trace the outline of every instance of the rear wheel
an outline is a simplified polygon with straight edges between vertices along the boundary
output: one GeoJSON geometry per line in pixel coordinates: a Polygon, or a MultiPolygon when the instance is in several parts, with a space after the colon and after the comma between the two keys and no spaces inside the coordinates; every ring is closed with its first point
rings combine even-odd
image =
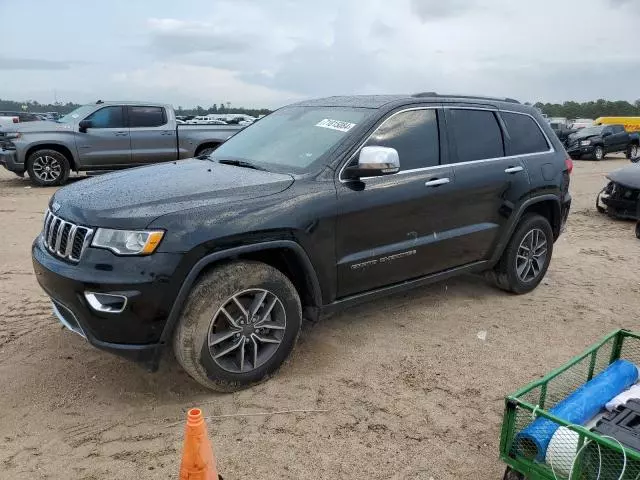
{"type": "Polygon", "coordinates": [[[593,157],[594,159],[599,161],[603,159],[605,157],[605,153],[603,147],[598,145],[594,148],[593,157]]]}
{"type": "Polygon", "coordinates": [[[635,233],[637,238],[640,239],[640,220],[637,224],[636,222],[635,233]]]}
{"type": "Polygon", "coordinates": [[[300,300],[296,289],[284,274],[271,266],[257,262],[238,262],[217,268],[201,278],[189,295],[181,318],[174,335],[174,352],[179,363],[195,380],[209,389],[225,392],[240,390],[263,381],[276,372],[292,351],[300,332],[302,317],[300,300]]]}
{"type": "Polygon", "coordinates": [[[638,157],[638,145],[632,144],[633,145],[629,145],[629,146],[626,153],[627,158],[631,160],[634,164],[635,163],[639,160],[638,157]]]}
{"type": "Polygon", "coordinates": [[[55,186],[64,184],[68,179],[70,172],[70,167],[68,159],[62,154],[55,150],[44,149],[38,150],[31,154],[27,160],[27,168],[31,182],[38,186],[55,186]]]}
{"type": "Polygon", "coordinates": [[[527,214],[520,222],[515,232],[512,236],[500,260],[494,270],[494,280],[498,287],[509,292],[520,294],[530,292],[542,281],[550,263],[553,249],[553,234],[551,226],[546,218],[537,214],[527,214]]]}

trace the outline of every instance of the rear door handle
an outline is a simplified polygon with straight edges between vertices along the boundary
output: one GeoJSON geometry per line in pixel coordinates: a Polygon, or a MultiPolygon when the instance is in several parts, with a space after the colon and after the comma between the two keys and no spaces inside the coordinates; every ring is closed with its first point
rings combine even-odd
{"type": "Polygon", "coordinates": [[[510,167],[509,166],[506,170],[505,168],[505,173],[511,174],[519,172],[523,170],[523,167],[521,166],[514,166],[510,167]]]}
{"type": "Polygon", "coordinates": [[[430,187],[434,187],[450,183],[450,179],[448,178],[442,178],[438,179],[433,179],[426,182],[425,185],[426,186],[430,187]]]}
{"type": "Polygon", "coordinates": [[[172,131],[163,131],[162,130],[161,135],[172,136],[174,132],[172,131]]]}
{"type": "Polygon", "coordinates": [[[127,136],[128,134],[129,133],[125,131],[121,131],[119,132],[115,132],[115,136],[127,136]]]}

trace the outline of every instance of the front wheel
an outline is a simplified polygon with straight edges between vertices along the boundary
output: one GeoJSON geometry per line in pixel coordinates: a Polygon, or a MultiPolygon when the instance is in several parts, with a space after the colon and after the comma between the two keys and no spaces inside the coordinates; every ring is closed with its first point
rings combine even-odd
{"type": "Polygon", "coordinates": [[[27,168],[31,182],[38,186],[55,186],[64,184],[68,179],[70,172],[70,167],[68,159],[61,153],[55,150],[46,149],[38,150],[31,154],[27,160],[27,168]]]}
{"type": "Polygon", "coordinates": [[[605,154],[604,150],[602,146],[597,146],[594,148],[593,157],[594,159],[598,161],[602,160],[605,156],[605,154]]]}
{"type": "Polygon", "coordinates": [[[535,289],[544,277],[550,263],[553,249],[553,233],[547,218],[537,214],[527,214],[520,222],[494,270],[494,280],[499,288],[517,294],[527,293],[535,289]]]}
{"type": "Polygon", "coordinates": [[[212,390],[224,392],[238,391],[263,381],[276,372],[292,351],[300,332],[302,321],[301,303],[297,291],[289,279],[280,271],[268,265],[257,262],[237,262],[216,268],[201,278],[190,293],[174,336],[174,351],[179,364],[199,383],[212,390]]]}
{"type": "Polygon", "coordinates": [[[637,163],[640,159],[639,157],[638,159],[638,149],[639,149],[638,145],[633,144],[628,147],[626,154],[627,158],[631,160],[632,163],[637,163]]]}

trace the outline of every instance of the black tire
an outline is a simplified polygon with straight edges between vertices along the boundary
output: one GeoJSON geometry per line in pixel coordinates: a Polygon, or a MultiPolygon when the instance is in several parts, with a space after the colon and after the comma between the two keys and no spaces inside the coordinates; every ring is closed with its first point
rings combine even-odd
{"type": "Polygon", "coordinates": [[[599,145],[598,145],[594,147],[594,150],[592,154],[592,158],[597,161],[599,161],[605,158],[605,152],[603,147],[599,145]]]}
{"type": "MultiPolygon", "coordinates": [[[[179,363],[189,375],[206,388],[221,392],[231,392],[243,389],[264,381],[274,374],[288,357],[293,349],[300,332],[302,321],[302,313],[299,295],[290,280],[280,271],[268,265],[258,262],[242,261],[218,267],[201,277],[190,293],[175,331],[173,341],[174,352],[179,363]],[[250,365],[252,370],[235,372],[229,370],[229,366],[221,366],[221,360],[215,359],[211,352],[210,340],[216,332],[210,331],[211,325],[217,325],[220,312],[228,312],[227,306],[235,296],[254,289],[267,291],[281,302],[278,307],[285,316],[285,326],[275,333],[281,335],[280,342],[275,348],[265,344],[247,341],[248,349],[252,349],[254,344],[272,348],[273,353],[261,364],[250,365]]],[[[234,343],[237,337],[244,342],[246,333],[242,333],[224,341],[234,343]]],[[[222,358],[230,364],[235,360],[226,357],[222,358]]],[[[273,324],[273,314],[269,314],[269,324],[273,324]]],[[[250,328],[248,320],[243,328],[250,328]]],[[[266,307],[266,300],[264,306],[258,308],[257,312],[266,307]]],[[[224,349],[229,344],[220,343],[224,349]]],[[[242,354],[246,352],[242,342],[242,354]]],[[[233,355],[239,355],[239,350],[233,355]]]]}
{"type": "Polygon", "coordinates": [[[32,153],[27,160],[27,169],[29,174],[30,180],[34,185],[43,187],[63,185],[68,180],[70,172],[70,167],[69,160],[61,153],[55,150],[47,149],[41,149],[32,153]],[[48,166],[50,170],[46,170],[48,166]]]}
{"type": "Polygon", "coordinates": [[[628,146],[626,153],[626,157],[632,161],[633,163],[637,163],[640,159],[638,155],[638,151],[639,147],[635,144],[632,144],[628,146]]]}
{"type": "Polygon", "coordinates": [[[510,467],[506,467],[505,473],[503,477],[503,480],[526,480],[526,477],[522,474],[514,470],[510,467]]]}
{"type": "Polygon", "coordinates": [[[636,237],[639,239],[640,239],[640,221],[636,223],[635,232],[636,237]]]}
{"type": "Polygon", "coordinates": [[[209,146],[211,147],[206,147],[201,149],[197,151],[195,156],[197,157],[202,156],[208,156],[212,153],[217,149],[217,146],[209,146]]]}
{"type": "Polygon", "coordinates": [[[553,248],[553,234],[551,226],[546,218],[538,214],[527,214],[522,218],[510,240],[493,272],[493,277],[496,284],[500,289],[518,294],[528,293],[537,287],[544,277],[548,268],[552,256],[553,248]],[[546,245],[546,255],[538,272],[532,279],[523,280],[519,275],[517,269],[518,252],[521,247],[521,244],[527,235],[536,230],[544,234],[546,245]]]}

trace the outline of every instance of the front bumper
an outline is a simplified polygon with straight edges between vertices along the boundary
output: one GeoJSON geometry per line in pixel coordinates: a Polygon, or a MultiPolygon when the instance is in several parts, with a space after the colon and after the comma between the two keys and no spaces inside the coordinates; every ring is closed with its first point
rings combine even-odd
{"type": "Polygon", "coordinates": [[[156,369],[162,347],[161,336],[180,284],[174,284],[175,273],[182,256],[178,254],[158,253],[145,257],[119,257],[106,250],[87,248],[79,264],[73,264],[54,256],[45,249],[40,235],[34,242],[32,248],[32,258],[35,274],[40,285],[52,299],[55,313],[63,325],[86,338],[94,346],[134,361],[142,363],[152,370],[156,369]],[[98,311],[90,305],[85,296],[85,292],[116,294],[127,298],[125,309],[116,313],[98,311]]]}
{"type": "Polygon", "coordinates": [[[584,146],[576,145],[567,149],[567,153],[573,158],[578,158],[584,155],[589,155],[593,154],[595,148],[594,145],[588,145],[584,146]]]}
{"type": "Polygon", "coordinates": [[[8,170],[17,174],[23,174],[26,170],[25,164],[18,162],[17,152],[14,150],[4,150],[0,149],[0,165],[4,166],[8,170]]]}
{"type": "Polygon", "coordinates": [[[596,208],[601,213],[605,213],[613,217],[618,218],[638,220],[638,202],[640,190],[633,189],[622,186],[614,182],[609,182],[598,194],[596,200],[596,208]]]}

